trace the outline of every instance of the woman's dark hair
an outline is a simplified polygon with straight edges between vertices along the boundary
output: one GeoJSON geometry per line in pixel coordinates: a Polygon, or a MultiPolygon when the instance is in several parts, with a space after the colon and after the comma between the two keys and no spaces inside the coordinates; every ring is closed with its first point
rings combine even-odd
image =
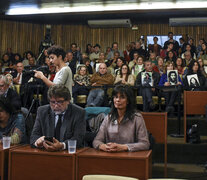
{"type": "Polygon", "coordinates": [[[0,109],[5,111],[11,115],[15,112],[15,110],[13,106],[9,100],[3,96],[0,96],[0,109]]]}
{"type": "Polygon", "coordinates": [[[168,50],[165,61],[167,62],[168,61],[172,61],[175,65],[176,61],[176,56],[173,50],[170,50],[169,52],[168,50]],[[169,55],[170,51],[173,55],[172,59],[169,58],[169,55]]]}
{"type": "Polygon", "coordinates": [[[62,47],[57,45],[54,45],[50,47],[50,49],[49,47],[47,51],[48,55],[54,54],[54,56],[55,54],[58,58],[61,54],[62,58],[63,61],[66,55],[66,53],[62,47]]]}
{"type": "Polygon", "coordinates": [[[200,69],[200,65],[199,62],[195,60],[191,60],[188,66],[188,73],[186,74],[194,74],[193,69],[194,64],[197,63],[198,65],[198,69],[197,74],[199,75],[203,74],[202,73],[200,69]]]}
{"type": "Polygon", "coordinates": [[[203,49],[200,50],[204,53],[202,54],[207,54],[207,43],[205,42],[201,43],[204,44],[206,47],[206,49],[201,48],[203,49]]]}
{"type": "Polygon", "coordinates": [[[185,67],[184,61],[181,57],[177,57],[176,59],[176,63],[174,64],[176,68],[177,66],[177,60],[180,59],[181,59],[182,63],[181,62],[181,67],[185,67]]]}
{"type": "Polygon", "coordinates": [[[128,102],[127,103],[126,111],[124,117],[123,121],[128,118],[131,119],[132,119],[136,111],[135,96],[133,91],[131,87],[126,85],[117,85],[119,86],[115,86],[114,90],[113,88],[112,97],[112,102],[110,116],[111,114],[111,120],[113,121],[117,119],[118,117],[118,113],[116,108],[115,108],[113,100],[115,96],[119,93],[126,96],[128,102]]]}
{"type": "Polygon", "coordinates": [[[128,77],[131,73],[128,65],[126,64],[122,64],[120,71],[120,75],[122,79],[123,73],[122,75],[122,70],[123,66],[126,66],[127,68],[127,75],[125,81],[129,80],[128,79],[128,77]]]}
{"type": "Polygon", "coordinates": [[[17,61],[22,61],[22,58],[20,54],[19,53],[15,53],[14,56],[14,57],[17,56],[19,57],[19,60],[17,61]]]}
{"type": "Polygon", "coordinates": [[[26,59],[29,53],[33,58],[34,56],[34,55],[32,51],[27,51],[26,54],[26,59]]]}
{"type": "Polygon", "coordinates": [[[86,47],[86,49],[85,54],[86,52],[89,56],[91,52],[90,51],[88,47],[89,45],[92,49],[92,45],[91,44],[87,44],[86,47]]]}

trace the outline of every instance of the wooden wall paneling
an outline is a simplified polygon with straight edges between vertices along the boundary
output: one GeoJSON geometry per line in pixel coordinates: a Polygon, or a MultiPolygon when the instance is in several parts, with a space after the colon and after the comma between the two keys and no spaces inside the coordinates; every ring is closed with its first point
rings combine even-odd
{"type": "MultiPolygon", "coordinates": [[[[86,25],[52,25],[51,31],[52,39],[55,43],[61,45],[66,51],[69,50],[71,42],[76,42],[83,52],[85,52],[86,44],[90,43],[94,45],[99,42],[102,51],[106,52],[106,47],[111,47],[111,44],[116,40],[119,44],[119,49],[124,50],[127,44],[131,42],[139,39],[141,35],[147,36],[148,35],[164,35],[171,31],[175,34],[181,34],[185,36],[187,34],[195,40],[195,45],[197,45],[200,38],[206,38],[207,34],[207,26],[195,26],[175,27],[171,27],[166,23],[159,23],[151,21],[150,23],[149,21],[145,23],[136,23],[139,29],[134,31],[130,28],[98,28],[93,29],[86,25]]],[[[40,43],[44,38],[45,32],[46,30],[45,25],[3,20],[0,20],[0,55],[2,56],[5,51],[6,51],[7,47],[11,47],[13,50],[13,52],[18,52],[22,55],[27,50],[32,50],[38,57],[38,50],[40,43]]]]}

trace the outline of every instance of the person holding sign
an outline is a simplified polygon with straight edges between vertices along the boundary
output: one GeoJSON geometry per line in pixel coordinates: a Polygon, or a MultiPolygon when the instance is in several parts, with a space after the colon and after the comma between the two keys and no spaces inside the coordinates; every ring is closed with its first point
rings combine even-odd
{"type": "MultiPolygon", "coordinates": [[[[183,84],[180,78],[180,76],[178,76],[178,74],[177,70],[174,70],[174,66],[173,62],[168,61],[165,66],[165,69],[163,75],[161,77],[159,84],[159,86],[172,87],[174,85],[176,86],[181,85],[183,84]]],[[[162,93],[165,98],[166,109],[164,110],[167,112],[173,112],[174,110],[174,103],[178,95],[178,93],[177,89],[165,88],[163,88],[163,92],[162,93]]]]}

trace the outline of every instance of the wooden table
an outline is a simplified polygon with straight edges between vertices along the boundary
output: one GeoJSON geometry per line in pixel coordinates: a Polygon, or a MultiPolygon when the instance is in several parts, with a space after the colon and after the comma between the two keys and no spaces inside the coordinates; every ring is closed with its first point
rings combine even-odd
{"type": "Polygon", "coordinates": [[[14,145],[7,149],[3,149],[3,147],[1,143],[0,145],[0,172],[1,180],[4,180],[8,179],[8,161],[9,153],[9,149],[11,149],[21,146],[19,145],[14,145]]]}
{"type": "Polygon", "coordinates": [[[150,150],[148,151],[130,152],[111,153],[100,151],[90,148],[85,151],[78,154],[76,158],[76,174],[77,180],[82,180],[83,175],[94,174],[116,175],[134,177],[139,179],[140,180],[145,180],[151,177],[151,173],[152,159],[151,155],[152,151],[150,150]]]}
{"type": "Polygon", "coordinates": [[[44,150],[40,149],[32,148],[28,145],[12,150],[9,151],[9,173],[8,175],[10,180],[21,180],[25,179],[30,180],[40,180],[44,179],[55,180],[59,179],[62,180],[75,180],[75,156],[79,153],[87,149],[88,148],[82,148],[84,149],[77,150],[76,154],[70,154],[65,150],[66,151],[54,152],[48,152],[44,150]]]}
{"type": "Polygon", "coordinates": [[[167,177],[167,113],[165,112],[161,113],[153,112],[143,112],[141,113],[145,121],[146,126],[149,132],[152,133],[153,137],[155,138],[155,142],[164,144],[164,176],[167,177]]]}
{"type": "Polygon", "coordinates": [[[186,139],[187,123],[187,115],[205,115],[205,107],[207,104],[207,91],[184,91],[184,139],[186,143],[186,139]]]}

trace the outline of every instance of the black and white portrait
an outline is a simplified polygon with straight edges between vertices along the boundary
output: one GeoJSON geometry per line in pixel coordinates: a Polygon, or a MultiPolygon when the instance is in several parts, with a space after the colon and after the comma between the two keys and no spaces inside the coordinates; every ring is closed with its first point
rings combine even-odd
{"type": "Polygon", "coordinates": [[[142,85],[145,86],[153,86],[153,83],[152,72],[142,72],[141,76],[142,74],[141,78],[142,76],[142,85]]]}
{"type": "Polygon", "coordinates": [[[178,81],[178,74],[177,70],[168,70],[167,73],[168,83],[169,81],[170,85],[177,85],[178,81]]]}
{"type": "Polygon", "coordinates": [[[193,74],[191,75],[187,75],[188,85],[191,87],[199,87],[200,85],[197,74],[193,74]]]}

